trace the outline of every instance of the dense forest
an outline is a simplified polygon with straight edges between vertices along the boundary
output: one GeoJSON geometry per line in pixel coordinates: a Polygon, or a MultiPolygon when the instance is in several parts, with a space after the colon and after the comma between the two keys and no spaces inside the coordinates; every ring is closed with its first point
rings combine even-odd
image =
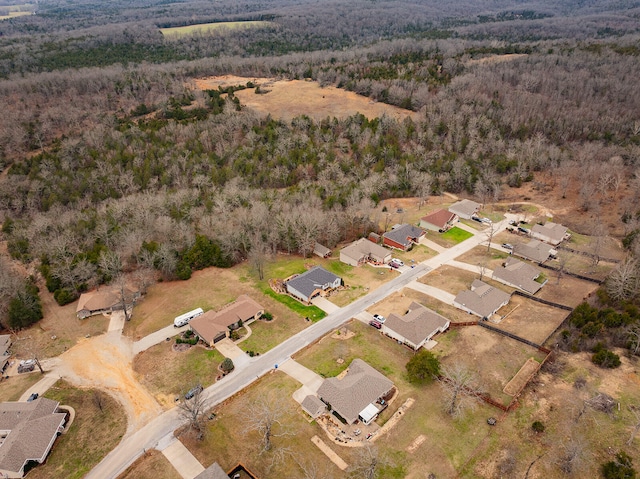
{"type": "MultiPolygon", "coordinates": [[[[499,200],[504,185],[517,186],[532,180],[579,190],[583,209],[595,209],[630,178],[634,193],[619,209],[629,233],[637,230],[640,165],[640,39],[640,8],[632,3],[532,2],[515,9],[505,2],[285,2],[276,0],[246,4],[234,2],[99,2],[79,1],[40,1],[32,15],[0,21],[0,166],[0,219],[9,254],[35,276],[25,282],[3,261],[0,294],[4,324],[19,328],[38,316],[39,306],[34,284],[40,274],[61,304],[74,300],[81,291],[109,280],[118,272],[158,272],[167,278],[188,278],[192,270],[212,265],[227,266],[247,258],[258,263],[280,250],[308,255],[317,239],[331,246],[363,234],[375,224],[371,208],[383,198],[466,192],[484,200],[499,200]],[[219,74],[313,80],[419,113],[416,120],[368,119],[361,115],[315,121],[304,115],[288,122],[246,111],[234,95],[234,89],[201,92],[190,87],[193,78],[219,74]],[[259,19],[270,23],[262,28],[214,31],[173,39],[164,38],[158,28],[199,23],[259,19]]],[[[255,88],[250,82],[236,88],[255,88]]]]}

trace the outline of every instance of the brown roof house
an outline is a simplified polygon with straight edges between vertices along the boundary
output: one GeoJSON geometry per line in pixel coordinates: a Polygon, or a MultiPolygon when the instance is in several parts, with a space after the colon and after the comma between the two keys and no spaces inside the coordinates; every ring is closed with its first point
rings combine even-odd
{"type": "MultiPolygon", "coordinates": [[[[81,294],[76,311],[78,319],[83,319],[95,315],[106,313],[110,313],[116,310],[122,310],[122,303],[119,291],[114,289],[103,289],[81,294]]],[[[127,309],[131,308],[140,296],[140,292],[125,288],[124,292],[127,309]]]]}
{"type": "Polygon", "coordinates": [[[379,400],[387,395],[393,389],[393,383],[378,371],[360,359],[354,359],[342,379],[334,378],[325,379],[317,392],[318,397],[334,411],[350,424],[353,424],[356,420],[360,420],[366,424],[370,424],[384,407],[379,405],[379,400]]]}
{"type": "Polygon", "coordinates": [[[320,400],[317,396],[311,395],[307,395],[301,404],[302,409],[310,415],[314,419],[315,419],[325,413],[327,409],[325,403],[320,400]]]}
{"type": "Polygon", "coordinates": [[[243,324],[248,324],[255,320],[260,318],[264,312],[264,308],[250,297],[246,295],[241,295],[233,302],[218,311],[211,310],[193,319],[189,324],[191,330],[203,341],[211,347],[221,340],[226,338],[231,330],[236,329],[243,324]]]}
{"type": "Polygon", "coordinates": [[[443,209],[439,209],[421,218],[420,222],[420,226],[429,230],[440,232],[446,231],[452,227],[454,223],[458,221],[458,216],[455,214],[443,209]]]}
{"type": "Polygon", "coordinates": [[[546,261],[551,257],[555,257],[557,253],[551,246],[536,239],[532,239],[526,244],[515,244],[512,251],[512,254],[538,263],[542,263],[546,261]]]}
{"type": "Polygon", "coordinates": [[[442,316],[416,302],[412,302],[407,313],[403,316],[399,316],[392,313],[388,316],[382,327],[382,332],[393,338],[406,344],[416,351],[432,338],[436,333],[443,332],[450,326],[450,321],[442,316]]]}
{"type": "Polygon", "coordinates": [[[383,234],[383,244],[387,246],[405,251],[408,251],[413,245],[413,244],[418,242],[419,238],[425,234],[425,230],[409,224],[403,224],[394,227],[392,230],[383,234]]]}
{"type": "Polygon", "coordinates": [[[478,280],[474,280],[470,290],[461,291],[454,300],[453,305],[458,308],[483,318],[490,318],[497,310],[509,303],[510,295],[503,291],[478,280]]]}
{"type": "Polygon", "coordinates": [[[466,199],[464,199],[451,205],[447,210],[461,218],[466,219],[470,219],[475,216],[476,216],[481,206],[480,204],[474,201],[466,199]]]}
{"type": "Polygon", "coordinates": [[[535,281],[541,274],[540,270],[529,264],[512,257],[508,257],[503,266],[494,269],[492,278],[502,283],[522,290],[528,293],[533,294],[540,290],[545,283],[535,281]]]}
{"type": "Polygon", "coordinates": [[[327,291],[337,288],[342,284],[342,279],[336,275],[319,266],[315,266],[307,271],[294,277],[286,282],[286,288],[288,293],[304,302],[309,303],[315,296],[323,294],[327,291]]]}
{"type": "Polygon", "coordinates": [[[56,438],[63,431],[66,413],[58,412],[58,402],[42,397],[30,402],[6,402],[0,404],[0,477],[13,478],[20,478],[24,476],[24,468],[30,462],[43,463],[51,449],[56,438]]]}
{"type": "Polygon", "coordinates": [[[367,262],[372,262],[378,264],[387,264],[391,259],[392,255],[391,251],[365,238],[361,238],[340,250],[340,261],[353,266],[359,266],[367,262]]]}
{"type": "Polygon", "coordinates": [[[9,349],[11,345],[11,339],[10,335],[0,335],[0,373],[4,372],[8,365],[10,356],[9,349]]]}
{"type": "Polygon", "coordinates": [[[566,239],[569,239],[571,235],[567,233],[568,229],[562,225],[551,222],[548,222],[544,225],[535,224],[531,230],[531,236],[535,238],[550,244],[556,246],[566,239]]]}

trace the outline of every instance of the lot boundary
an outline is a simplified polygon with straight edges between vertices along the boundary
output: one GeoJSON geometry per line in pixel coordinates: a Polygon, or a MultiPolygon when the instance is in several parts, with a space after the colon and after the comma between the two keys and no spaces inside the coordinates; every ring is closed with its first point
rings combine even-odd
{"type": "Polygon", "coordinates": [[[547,348],[534,342],[490,325],[485,322],[479,321],[477,324],[480,326],[502,335],[506,336],[510,338],[518,341],[533,347],[544,353],[549,354],[551,351],[547,348]]]}
{"type": "MultiPolygon", "coordinates": [[[[599,285],[603,283],[603,280],[601,280],[574,273],[567,271],[563,271],[563,274],[594,283],[598,284],[599,285]]],[[[548,265],[541,263],[538,265],[543,268],[557,272],[559,271],[558,269],[548,265]]]]}
{"type": "Polygon", "coordinates": [[[573,308],[569,306],[558,303],[556,303],[540,298],[527,294],[517,290],[515,290],[512,294],[519,296],[550,306],[568,311],[573,311],[573,308]]]}
{"type": "Polygon", "coordinates": [[[621,260],[617,259],[601,257],[588,252],[576,250],[572,248],[565,246],[558,246],[558,249],[585,256],[592,258],[597,257],[599,261],[603,261],[613,263],[620,263],[621,260]]]}

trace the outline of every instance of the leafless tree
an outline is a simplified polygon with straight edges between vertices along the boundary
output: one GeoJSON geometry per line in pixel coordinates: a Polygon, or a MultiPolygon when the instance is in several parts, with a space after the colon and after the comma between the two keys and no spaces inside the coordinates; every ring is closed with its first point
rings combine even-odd
{"type": "Polygon", "coordinates": [[[349,477],[353,479],[375,479],[380,477],[381,467],[385,464],[381,460],[380,454],[377,447],[374,444],[368,443],[359,449],[354,462],[349,470],[349,477]]]}
{"type": "Polygon", "coordinates": [[[251,242],[251,247],[248,254],[248,259],[251,266],[255,269],[258,274],[259,280],[264,280],[264,267],[268,257],[268,249],[266,244],[258,234],[255,234],[251,242]]]}
{"type": "Polygon", "coordinates": [[[487,267],[487,261],[488,260],[484,259],[482,261],[477,264],[478,269],[480,274],[480,281],[484,280],[483,279],[484,274],[486,273],[487,267]]]}
{"type": "Polygon", "coordinates": [[[493,223],[490,223],[489,226],[488,230],[486,232],[488,246],[487,244],[487,253],[490,253],[491,249],[491,244],[495,231],[495,227],[493,223]]]}
{"type": "Polygon", "coordinates": [[[474,408],[481,398],[484,391],[476,373],[463,364],[459,363],[442,366],[441,371],[441,376],[439,383],[444,394],[444,408],[447,413],[453,417],[460,417],[467,408],[474,408]]]}
{"type": "Polygon", "coordinates": [[[333,477],[326,469],[319,466],[317,462],[296,455],[294,458],[296,462],[302,471],[303,474],[302,479],[332,479],[333,477]]]}
{"type": "Polygon", "coordinates": [[[133,307],[134,301],[134,294],[127,286],[127,282],[126,278],[124,274],[120,274],[116,277],[115,277],[112,283],[116,288],[117,293],[118,297],[118,301],[122,309],[125,316],[125,320],[128,321],[131,319],[131,311],[133,307]]]}
{"type": "Polygon", "coordinates": [[[626,328],[626,332],[627,332],[630,343],[630,350],[632,354],[637,355],[640,353],[640,324],[636,322],[626,328]]]}
{"type": "Polygon", "coordinates": [[[98,263],[99,267],[103,272],[105,276],[112,279],[117,277],[123,269],[122,260],[120,256],[117,252],[109,251],[102,251],[99,258],[98,263]]]}
{"type": "Polygon", "coordinates": [[[178,405],[180,417],[187,422],[189,431],[194,431],[198,440],[203,440],[205,431],[205,414],[209,408],[209,399],[205,396],[204,391],[200,388],[198,388],[190,399],[182,398],[178,405]]]}
{"type": "Polygon", "coordinates": [[[585,465],[586,447],[581,438],[574,436],[566,442],[559,445],[556,453],[554,462],[561,471],[568,476],[579,475],[585,465]]]}
{"type": "Polygon", "coordinates": [[[633,442],[638,432],[640,432],[640,407],[635,405],[629,405],[628,407],[629,411],[633,414],[635,419],[635,423],[632,428],[632,431],[629,438],[626,443],[629,447],[633,442]]]}
{"type": "Polygon", "coordinates": [[[608,277],[606,285],[607,291],[612,298],[616,300],[627,300],[636,296],[638,292],[638,288],[640,284],[640,278],[638,268],[638,261],[632,257],[628,257],[618,265],[614,271],[608,277]]]}
{"type": "Polygon", "coordinates": [[[94,405],[101,411],[102,413],[105,406],[105,401],[103,393],[99,390],[94,388],[92,397],[94,405]]]}
{"type": "Polygon", "coordinates": [[[245,433],[257,432],[259,436],[261,453],[269,452],[274,448],[272,439],[284,436],[288,436],[293,434],[288,428],[286,423],[287,417],[290,413],[289,404],[273,394],[265,394],[260,396],[247,406],[243,415],[243,422],[245,426],[245,433]]]}

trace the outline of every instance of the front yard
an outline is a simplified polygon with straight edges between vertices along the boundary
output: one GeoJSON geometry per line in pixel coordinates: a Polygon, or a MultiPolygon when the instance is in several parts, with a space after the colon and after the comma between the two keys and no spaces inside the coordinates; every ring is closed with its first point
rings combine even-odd
{"type": "Polygon", "coordinates": [[[428,238],[434,242],[446,248],[452,247],[473,236],[473,234],[469,232],[458,227],[454,227],[443,233],[431,232],[428,233],[428,238]]]}

